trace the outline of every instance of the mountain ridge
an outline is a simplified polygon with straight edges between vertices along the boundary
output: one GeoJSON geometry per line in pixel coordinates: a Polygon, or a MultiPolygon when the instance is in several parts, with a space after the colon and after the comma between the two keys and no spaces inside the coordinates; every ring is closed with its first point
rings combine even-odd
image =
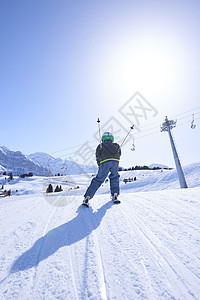
{"type": "Polygon", "coordinates": [[[74,162],[70,160],[64,160],[60,158],[56,158],[46,153],[42,152],[37,152],[27,155],[24,154],[20,151],[14,151],[10,150],[5,146],[0,146],[0,172],[11,172],[15,175],[19,175],[31,172],[35,175],[42,176],[48,176],[50,170],[54,174],[58,174],[58,173],[66,175],[96,172],[98,168],[95,166],[85,166],[74,162]]]}
{"type": "Polygon", "coordinates": [[[13,151],[4,146],[0,146],[0,164],[2,168],[0,168],[1,171],[11,172],[15,175],[20,175],[26,173],[32,172],[35,175],[40,175],[44,176],[48,174],[47,173],[44,168],[37,163],[32,161],[28,156],[24,154],[20,151],[13,151]]]}
{"type": "MultiPolygon", "coordinates": [[[[28,173],[31,172],[35,175],[48,176],[50,171],[54,174],[58,174],[59,173],[64,175],[69,174],[96,173],[97,171],[97,166],[95,165],[87,166],[76,163],[70,160],[64,160],[60,158],[56,158],[49,154],[44,152],[36,152],[28,155],[24,154],[20,151],[14,151],[10,150],[5,146],[0,146],[0,172],[11,172],[15,175],[20,175],[24,173],[28,173]]],[[[148,166],[151,170],[156,167],[163,168],[168,168],[168,166],[161,164],[153,163],[148,166]]]]}

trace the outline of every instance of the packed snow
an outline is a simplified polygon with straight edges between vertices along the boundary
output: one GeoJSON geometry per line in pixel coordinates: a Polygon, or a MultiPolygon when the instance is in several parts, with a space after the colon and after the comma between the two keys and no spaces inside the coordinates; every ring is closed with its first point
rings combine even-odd
{"type": "Polygon", "coordinates": [[[165,170],[127,171],[120,172],[121,204],[115,205],[110,201],[109,182],[105,182],[91,201],[90,209],[82,206],[83,195],[92,177],[92,174],[70,175],[63,176],[20,178],[14,177],[13,181],[7,182],[4,175],[0,177],[0,183],[4,184],[4,188],[12,188],[12,197],[0,198],[1,249],[0,254],[0,299],[123,299],[178,299],[183,300],[200,299],[200,163],[195,163],[184,168],[189,189],[180,189],[177,175],[175,170],[165,170]],[[44,193],[49,183],[55,188],[57,184],[63,186],[63,192],[48,194],[44,193]],[[125,183],[124,179],[135,177],[137,180],[125,183]]]}

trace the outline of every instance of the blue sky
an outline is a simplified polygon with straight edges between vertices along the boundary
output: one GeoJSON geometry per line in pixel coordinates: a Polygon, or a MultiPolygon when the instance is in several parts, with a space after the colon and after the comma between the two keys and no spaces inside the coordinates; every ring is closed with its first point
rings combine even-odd
{"type": "Polygon", "coordinates": [[[123,149],[122,164],[126,166],[139,164],[162,163],[174,165],[168,138],[166,133],[159,133],[159,125],[165,116],[183,118],[173,132],[183,164],[199,161],[200,134],[199,109],[191,110],[200,107],[200,62],[199,58],[200,48],[200,1],[78,1],[48,0],[21,1],[8,0],[0,2],[0,31],[1,35],[0,58],[1,140],[0,144],[6,146],[12,150],[20,150],[27,154],[39,151],[67,158],[88,141],[91,148],[95,149],[94,135],[97,129],[96,118],[100,117],[103,125],[113,116],[127,131],[131,125],[118,111],[137,90],[158,112],[154,117],[151,113],[141,121],[141,132],[136,132],[135,139],[136,151],[131,151],[131,142],[127,143],[123,149]],[[195,113],[197,127],[192,131],[189,122],[192,118],[192,113],[195,113]],[[81,145],[76,148],[66,149],[77,145],[81,145]]]}

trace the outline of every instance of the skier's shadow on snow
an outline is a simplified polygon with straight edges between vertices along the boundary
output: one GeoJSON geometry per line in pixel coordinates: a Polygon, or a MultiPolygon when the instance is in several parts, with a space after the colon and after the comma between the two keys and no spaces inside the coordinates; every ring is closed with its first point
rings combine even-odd
{"type": "Polygon", "coordinates": [[[66,223],[61,225],[58,227],[51,230],[45,235],[38,239],[32,247],[16,259],[16,260],[11,267],[10,274],[21,271],[26,270],[30,268],[35,267],[41,262],[53,254],[62,247],[71,245],[81,240],[90,235],[92,231],[96,229],[100,224],[107,210],[111,208],[112,204],[112,201],[105,204],[95,212],[93,212],[92,208],[87,208],[82,206],[77,209],[77,216],[73,219],[66,223]]]}

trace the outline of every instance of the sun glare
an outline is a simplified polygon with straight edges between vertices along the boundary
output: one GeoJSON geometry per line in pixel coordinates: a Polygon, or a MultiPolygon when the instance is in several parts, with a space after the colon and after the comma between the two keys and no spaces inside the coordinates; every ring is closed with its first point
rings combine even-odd
{"type": "Polygon", "coordinates": [[[145,49],[133,52],[132,55],[128,58],[128,62],[125,64],[127,67],[127,74],[139,88],[144,90],[147,89],[148,91],[153,89],[158,91],[168,87],[172,79],[173,75],[172,59],[169,56],[167,52],[166,53],[158,50],[158,49],[147,48],[145,49]]]}
{"type": "Polygon", "coordinates": [[[170,89],[171,83],[172,85],[178,73],[177,61],[175,61],[175,54],[172,55],[172,51],[168,48],[155,46],[143,46],[141,47],[132,47],[132,49],[122,48],[113,55],[110,62],[110,69],[115,70],[114,74],[115,80],[117,80],[119,84],[125,86],[123,87],[133,86],[134,90],[138,90],[142,92],[152,92],[157,91],[158,93],[162,91],[163,92],[170,89]]]}

